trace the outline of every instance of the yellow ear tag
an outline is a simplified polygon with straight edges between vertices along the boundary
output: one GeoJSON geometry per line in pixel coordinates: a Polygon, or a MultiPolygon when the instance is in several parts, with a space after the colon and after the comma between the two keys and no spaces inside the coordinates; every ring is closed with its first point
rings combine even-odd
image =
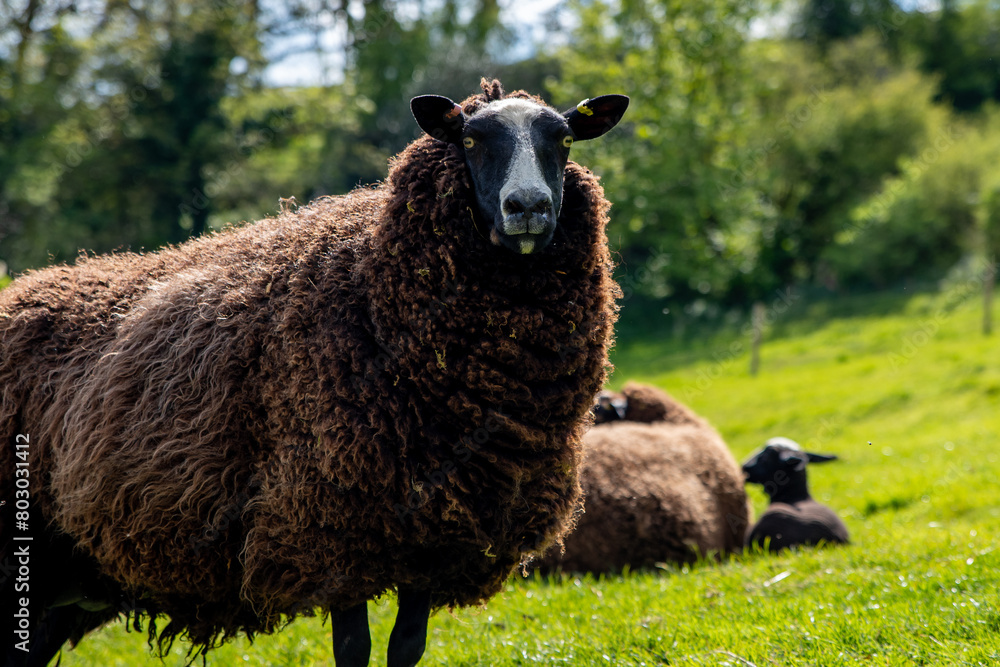
{"type": "Polygon", "coordinates": [[[578,104],[576,108],[578,112],[587,116],[592,116],[594,112],[586,104],[591,100],[585,99],[578,104]]]}
{"type": "Polygon", "coordinates": [[[453,108],[444,114],[444,118],[447,120],[451,120],[455,118],[463,112],[460,106],[456,104],[453,108]]]}

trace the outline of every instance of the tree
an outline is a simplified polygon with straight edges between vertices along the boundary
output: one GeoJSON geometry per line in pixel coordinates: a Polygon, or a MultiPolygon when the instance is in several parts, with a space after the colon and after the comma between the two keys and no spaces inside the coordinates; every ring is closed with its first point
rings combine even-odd
{"type": "Polygon", "coordinates": [[[343,93],[355,101],[356,132],[346,137],[335,126],[322,136],[330,159],[323,163],[316,191],[323,194],[342,192],[360,183],[376,182],[384,177],[386,160],[417,135],[409,109],[409,98],[430,91],[460,99],[476,89],[480,75],[497,70],[495,52],[503,49],[506,37],[498,0],[447,0],[431,8],[423,4],[404,6],[395,0],[365,0],[349,8],[346,1],[298,0],[285,5],[287,12],[281,21],[272,16],[269,23],[285,25],[284,31],[316,33],[316,48],[323,51],[320,36],[333,25],[342,33],[343,93]]]}
{"type": "Polygon", "coordinates": [[[824,52],[833,42],[854,38],[866,30],[892,24],[891,18],[900,11],[893,0],[806,0],[802,4],[791,32],[794,37],[816,45],[824,52]]]}
{"type": "Polygon", "coordinates": [[[98,75],[122,85],[131,95],[141,91],[142,100],[133,106],[125,123],[109,135],[106,146],[115,146],[115,159],[108,165],[108,156],[95,151],[75,172],[82,182],[70,178],[62,196],[64,206],[89,205],[88,182],[99,163],[112,174],[109,187],[142,194],[142,200],[113,198],[114,207],[101,213],[112,219],[123,214],[131,217],[146,217],[151,221],[152,244],[164,240],[173,244],[205,232],[213,198],[206,190],[207,172],[239,157],[220,106],[232,81],[229,64],[239,54],[230,31],[231,23],[225,19],[197,25],[170,16],[166,22],[170,40],[152,50],[145,62],[107,58],[98,75]],[[144,86],[151,72],[155,74],[154,85],[144,86]]]}
{"type": "Polygon", "coordinates": [[[893,66],[876,33],[867,33],[855,39],[832,45],[824,60],[803,68],[803,49],[782,42],[760,52],[758,69],[785,83],[762,87],[767,95],[760,102],[765,111],[758,136],[765,137],[762,150],[767,154],[757,180],[775,211],[774,217],[761,227],[755,281],[771,290],[795,284],[820,283],[832,288],[843,284],[842,265],[829,259],[829,248],[852,228],[851,211],[878,191],[884,179],[900,172],[901,162],[923,148],[938,117],[929,102],[933,84],[915,73],[893,66]]]}
{"type": "MultiPolygon", "coordinates": [[[[37,25],[43,16],[50,24],[38,49],[30,30],[22,29],[16,53],[40,50],[50,56],[35,87],[48,97],[19,94],[19,104],[27,120],[46,118],[44,126],[35,120],[35,138],[14,135],[9,145],[23,158],[14,161],[15,171],[29,182],[19,187],[34,196],[37,208],[20,217],[10,259],[16,270],[56,259],[69,260],[81,247],[104,251],[120,247],[153,247],[204,232],[213,201],[205,186],[209,173],[241,159],[220,108],[223,99],[252,81],[260,63],[255,6],[224,3],[111,3],[90,7],[90,13],[80,15],[75,8],[31,1],[38,13],[33,21],[25,17],[26,26],[37,25]],[[70,37],[62,25],[73,15],[77,37],[70,37]],[[246,63],[242,73],[230,67],[236,57],[246,63]],[[29,149],[43,165],[33,171],[29,149]]],[[[18,125],[2,124],[7,133],[18,125]]]]}
{"type": "Polygon", "coordinates": [[[1000,59],[1000,10],[995,3],[985,0],[959,4],[953,0],[942,0],[939,11],[920,15],[920,19],[915,25],[911,39],[920,51],[922,69],[940,77],[936,99],[951,104],[957,111],[968,112],[978,110],[987,100],[1000,100],[1000,68],[996,67],[1000,59]]]}
{"type": "Polygon", "coordinates": [[[17,259],[28,244],[22,242],[21,235],[30,221],[51,215],[50,195],[58,180],[59,165],[53,152],[50,138],[68,111],[78,108],[79,98],[76,92],[75,80],[83,59],[81,45],[62,28],[63,19],[75,12],[73,3],[43,3],[36,0],[16,6],[10,3],[0,3],[0,43],[6,46],[0,48],[0,261],[6,260],[14,271],[22,268],[17,259]]]}
{"type": "Polygon", "coordinates": [[[557,102],[565,106],[598,94],[618,91],[632,98],[623,126],[600,142],[574,147],[582,163],[595,166],[614,205],[609,234],[621,260],[619,278],[629,291],[666,302],[672,312],[681,313],[684,306],[707,297],[724,298],[736,276],[751,269],[755,259],[747,252],[754,228],[765,215],[752,184],[753,157],[748,153],[748,73],[746,51],[748,24],[755,15],[754,4],[729,0],[699,0],[691,3],[668,0],[632,0],[613,5],[602,1],[570,4],[577,25],[570,44],[558,53],[562,78],[553,88],[557,102]]]}

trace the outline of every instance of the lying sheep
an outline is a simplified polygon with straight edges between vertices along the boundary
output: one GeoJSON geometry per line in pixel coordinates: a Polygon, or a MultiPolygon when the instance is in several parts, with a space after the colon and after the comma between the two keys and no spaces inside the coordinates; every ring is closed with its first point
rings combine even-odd
{"type": "Polygon", "coordinates": [[[777,437],[767,441],[763,448],[752,454],[742,466],[747,482],[762,485],[770,500],[768,508],[748,533],[746,540],[747,545],[765,546],[774,552],[797,545],[811,545],[823,543],[849,543],[848,529],[834,511],[812,499],[807,488],[807,463],[822,463],[838,459],[835,455],[824,455],[803,451],[797,443],[787,438],[777,437]]]}
{"type": "Polygon", "coordinates": [[[604,382],[617,294],[605,232],[609,204],[591,172],[567,160],[571,142],[599,137],[619,122],[629,100],[617,95],[594,98],[561,115],[523,91],[506,97],[499,83],[483,81],[483,93],[458,103],[428,95],[411,102],[417,122],[427,133],[393,160],[387,183],[329,199],[244,227],[153,253],[91,257],[21,276],[0,293],[0,499],[0,546],[8,563],[30,530],[39,578],[32,581],[30,622],[20,626],[13,577],[2,582],[8,664],[45,665],[61,646],[119,615],[150,615],[149,637],[163,648],[181,634],[201,653],[238,633],[267,633],[316,608],[330,612],[337,667],[362,667],[370,657],[366,601],[396,590],[400,608],[388,648],[388,667],[413,666],[423,653],[430,609],[480,604],[498,592],[516,564],[558,542],[571,524],[579,493],[580,442],[594,397],[604,382]],[[15,475],[15,442],[23,440],[31,488],[15,475]]]}
{"type": "Polygon", "coordinates": [[[584,464],[581,478],[584,491],[584,512],[566,540],[562,554],[556,548],[538,563],[544,569],[601,572],[650,567],[662,562],[685,563],[704,556],[725,554],[741,550],[750,515],[740,468],[718,433],[707,422],[659,389],[629,382],[620,394],[627,400],[626,419],[595,425],[584,437],[584,464]],[[645,417],[646,422],[632,421],[630,415],[645,417]]]}
{"type": "Polygon", "coordinates": [[[666,392],[654,386],[627,381],[620,392],[604,390],[599,394],[593,410],[596,424],[619,420],[624,420],[647,423],[664,422],[675,424],[705,425],[705,422],[686,406],[677,401],[666,392]]]}

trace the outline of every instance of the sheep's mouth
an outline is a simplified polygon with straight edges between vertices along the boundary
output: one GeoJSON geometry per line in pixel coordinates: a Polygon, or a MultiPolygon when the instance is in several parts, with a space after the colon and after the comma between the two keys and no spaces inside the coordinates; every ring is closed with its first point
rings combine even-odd
{"type": "Polygon", "coordinates": [[[552,238],[552,232],[537,234],[527,233],[512,235],[504,233],[494,228],[491,234],[491,241],[495,245],[504,247],[517,254],[526,255],[537,253],[546,247],[550,242],[552,238]]]}
{"type": "Polygon", "coordinates": [[[536,253],[543,249],[551,242],[556,226],[554,212],[531,215],[515,214],[502,217],[493,228],[491,234],[491,240],[494,245],[502,246],[518,254],[526,255],[536,253]]]}

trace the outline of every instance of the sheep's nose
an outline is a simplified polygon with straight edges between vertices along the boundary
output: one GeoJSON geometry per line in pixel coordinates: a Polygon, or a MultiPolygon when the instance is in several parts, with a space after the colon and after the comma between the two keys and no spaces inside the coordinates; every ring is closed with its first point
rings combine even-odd
{"type": "Polygon", "coordinates": [[[520,190],[510,193],[502,203],[502,208],[505,215],[511,215],[520,214],[528,216],[535,215],[544,215],[552,210],[552,200],[549,194],[541,190],[531,189],[533,190],[520,190]]]}

